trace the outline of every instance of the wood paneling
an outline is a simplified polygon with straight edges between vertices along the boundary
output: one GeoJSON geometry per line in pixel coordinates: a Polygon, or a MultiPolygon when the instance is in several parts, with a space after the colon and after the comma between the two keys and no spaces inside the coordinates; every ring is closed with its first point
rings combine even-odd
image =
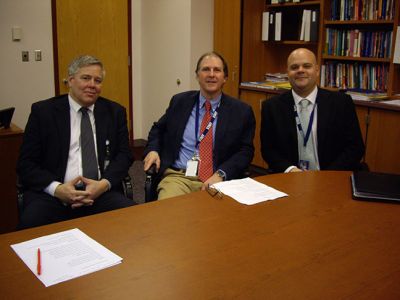
{"type": "Polygon", "coordinates": [[[368,136],[366,148],[366,161],[371,171],[394,173],[400,174],[400,153],[399,149],[400,141],[400,112],[374,108],[369,111],[369,119],[368,136]]]}
{"type": "Polygon", "coordinates": [[[228,64],[229,73],[227,82],[225,83],[223,91],[228,94],[234,97],[238,97],[238,91],[240,76],[240,45],[241,23],[241,0],[214,0],[214,50],[222,55],[228,64]]]}

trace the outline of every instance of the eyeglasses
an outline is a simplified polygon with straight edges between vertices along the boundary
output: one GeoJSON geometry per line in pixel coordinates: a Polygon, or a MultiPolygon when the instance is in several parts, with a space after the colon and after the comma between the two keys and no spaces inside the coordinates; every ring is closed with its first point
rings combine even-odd
{"type": "Polygon", "coordinates": [[[216,188],[209,185],[208,185],[206,189],[206,190],[210,196],[214,197],[216,196],[220,199],[224,198],[223,197],[223,193],[218,189],[216,189],[216,188]]]}

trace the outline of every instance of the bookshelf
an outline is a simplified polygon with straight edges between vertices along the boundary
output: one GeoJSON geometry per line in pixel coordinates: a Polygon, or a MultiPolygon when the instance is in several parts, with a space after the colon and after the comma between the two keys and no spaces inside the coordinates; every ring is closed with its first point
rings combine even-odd
{"type": "MultiPolygon", "coordinates": [[[[319,66],[336,63],[351,65],[373,65],[385,69],[377,72],[377,78],[384,76],[385,91],[390,95],[400,94],[400,64],[393,64],[394,41],[400,21],[399,22],[400,0],[363,0],[364,3],[382,2],[393,1],[394,9],[393,19],[371,19],[365,20],[361,18],[332,19],[332,6],[336,0],[302,0],[301,2],[272,4],[270,0],[240,0],[240,8],[235,4],[236,8],[232,14],[230,0],[215,0],[214,5],[220,8],[214,12],[216,35],[219,39],[214,39],[215,49],[222,54],[235,52],[234,60],[227,59],[228,65],[233,66],[239,77],[239,82],[263,81],[265,73],[280,73],[286,71],[286,63],[288,55],[296,48],[303,47],[313,51],[317,57],[319,66]],[[356,30],[371,32],[385,32],[392,31],[392,43],[386,57],[369,57],[363,56],[357,57],[345,55],[328,54],[325,50],[326,46],[326,32],[331,29],[347,31],[356,30]],[[283,39],[279,41],[270,40],[262,42],[262,21],[264,12],[281,12],[288,15],[284,24],[290,28],[292,36],[300,37],[302,14],[305,9],[312,10],[319,9],[319,20],[317,41],[311,42],[302,41],[297,38],[283,39]],[[229,19],[231,24],[240,24],[240,30],[230,30],[229,24],[222,26],[223,19],[229,19]],[[240,45],[237,49],[229,45],[229,41],[236,41],[240,39],[240,45]]],[[[396,149],[395,145],[400,141],[400,129],[391,128],[397,138],[392,141],[387,141],[385,148],[381,142],[376,142],[373,147],[368,145],[379,138],[370,135],[378,133],[375,127],[378,121],[383,124],[384,116],[389,115],[395,118],[400,119],[400,111],[394,111],[392,116],[391,109],[382,109],[359,104],[355,102],[365,142],[368,134],[368,141],[366,158],[373,168],[372,170],[389,171],[394,171],[382,164],[377,156],[393,157],[394,153],[387,156],[387,152],[396,149]],[[377,111],[381,112],[379,120],[375,115],[377,111]],[[394,144],[390,148],[388,144],[394,144]]],[[[261,157],[259,133],[260,129],[261,102],[280,92],[273,90],[265,90],[242,86],[238,84],[233,91],[238,93],[240,99],[250,104],[256,116],[257,125],[254,143],[256,151],[253,164],[264,168],[268,167],[261,157]]],[[[395,170],[400,173],[400,166],[396,166],[395,170]]],[[[328,88],[337,91],[337,87],[333,86],[328,88]]]]}
{"type": "MultiPolygon", "coordinates": [[[[263,79],[266,72],[275,73],[284,72],[286,69],[286,60],[291,51],[297,48],[302,47],[307,48],[317,54],[319,61],[321,53],[320,44],[318,41],[321,39],[321,30],[318,30],[317,42],[308,42],[299,40],[301,27],[302,15],[303,10],[306,9],[323,11],[324,7],[324,0],[303,1],[299,3],[270,4],[270,1],[262,0],[246,0],[242,2],[242,36],[241,55],[241,82],[248,81],[259,81],[263,79]],[[281,41],[270,40],[266,41],[261,41],[262,31],[262,12],[268,12],[276,14],[278,12],[282,13],[282,37],[281,41]],[[285,39],[285,35],[289,37],[285,39]]],[[[319,12],[319,25],[322,21],[322,14],[319,12]]]]}
{"type": "MultiPolygon", "coordinates": [[[[242,9],[241,20],[242,24],[241,49],[241,82],[252,81],[263,81],[265,73],[277,73],[286,72],[287,67],[286,63],[288,55],[297,48],[302,47],[306,48],[314,52],[317,56],[319,62],[321,59],[322,50],[320,41],[322,37],[321,25],[318,29],[317,41],[306,41],[300,40],[300,34],[302,22],[302,15],[304,9],[319,11],[318,24],[322,24],[324,5],[325,0],[320,0],[304,1],[297,3],[270,4],[270,1],[262,0],[244,0],[242,3],[242,9]],[[262,18],[263,12],[270,12],[272,13],[281,12],[283,16],[282,31],[289,27],[289,39],[285,39],[283,33],[281,41],[270,40],[266,41],[261,41],[262,33],[262,18]]],[[[254,140],[255,154],[252,164],[260,167],[267,168],[267,164],[263,161],[260,150],[260,125],[261,105],[263,101],[275,95],[279,91],[267,91],[241,87],[239,94],[241,99],[251,105],[256,116],[256,131],[254,140]]]]}
{"type": "Polygon", "coordinates": [[[322,34],[321,42],[322,46],[322,53],[320,62],[321,68],[321,86],[336,89],[353,89],[382,92],[386,93],[391,96],[400,92],[400,85],[397,80],[399,76],[399,67],[393,63],[393,57],[395,46],[395,38],[399,21],[399,0],[333,0],[326,1],[323,20],[321,28],[322,34]]]}

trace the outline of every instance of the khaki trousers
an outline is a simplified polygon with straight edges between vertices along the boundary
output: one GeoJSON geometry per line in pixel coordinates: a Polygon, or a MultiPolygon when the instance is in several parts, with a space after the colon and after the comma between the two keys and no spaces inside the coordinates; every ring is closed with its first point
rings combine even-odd
{"type": "Polygon", "coordinates": [[[199,191],[203,184],[198,178],[197,176],[185,176],[184,171],[177,171],[170,168],[167,168],[160,183],[159,183],[157,188],[158,196],[159,200],[190,193],[195,191],[199,191]]]}

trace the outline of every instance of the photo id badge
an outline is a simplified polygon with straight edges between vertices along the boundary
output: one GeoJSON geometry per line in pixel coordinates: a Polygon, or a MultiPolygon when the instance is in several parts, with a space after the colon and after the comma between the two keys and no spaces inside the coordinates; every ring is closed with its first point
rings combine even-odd
{"type": "Polygon", "coordinates": [[[309,170],[309,165],[310,165],[309,161],[305,160],[300,160],[299,163],[299,168],[302,170],[309,170]]]}
{"type": "Polygon", "coordinates": [[[185,176],[197,176],[199,162],[200,161],[191,159],[192,160],[188,160],[187,164],[186,173],[185,171],[185,176]]]}

